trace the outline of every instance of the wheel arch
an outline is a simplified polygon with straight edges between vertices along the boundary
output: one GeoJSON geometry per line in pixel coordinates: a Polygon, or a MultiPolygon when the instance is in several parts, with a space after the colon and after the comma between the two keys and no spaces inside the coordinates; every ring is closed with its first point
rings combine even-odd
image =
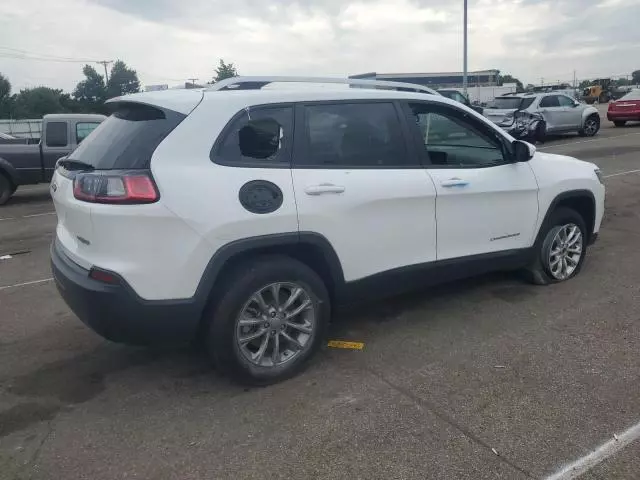
{"type": "Polygon", "coordinates": [[[584,125],[587,119],[594,114],[597,115],[599,119],[600,117],[599,111],[594,107],[590,106],[583,110],[582,115],[581,128],[584,128],[584,125]]]}
{"type": "Polygon", "coordinates": [[[6,160],[0,156],[0,174],[5,175],[12,184],[15,189],[20,184],[19,179],[19,174],[13,165],[6,160]]]}
{"type": "Polygon", "coordinates": [[[203,312],[208,304],[216,300],[216,293],[221,291],[220,286],[227,274],[240,265],[258,256],[269,255],[284,255],[298,260],[314,270],[323,279],[332,300],[342,295],[345,282],[341,264],[335,251],[328,240],[323,235],[313,232],[289,232],[251,237],[233,241],[221,247],[213,256],[206,266],[196,291],[195,297],[203,312]]]}
{"type": "Polygon", "coordinates": [[[596,203],[594,194],[590,190],[582,189],[563,192],[559,194],[552,200],[538,229],[536,236],[538,242],[543,227],[547,222],[554,210],[560,207],[566,207],[571,208],[582,216],[587,226],[587,244],[593,239],[596,214],[596,203]]]}

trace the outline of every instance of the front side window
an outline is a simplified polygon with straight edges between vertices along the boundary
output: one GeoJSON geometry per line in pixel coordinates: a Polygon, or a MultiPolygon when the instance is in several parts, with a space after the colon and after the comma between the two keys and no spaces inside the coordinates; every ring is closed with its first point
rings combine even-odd
{"type": "Polygon", "coordinates": [[[453,168],[478,167],[485,167],[498,165],[506,163],[503,145],[497,134],[489,131],[480,125],[463,112],[458,112],[445,108],[427,104],[410,104],[414,122],[418,128],[420,140],[423,144],[431,164],[437,166],[453,168]]]}
{"type": "Polygon", "coordinates": [[[47,147],[64,147],[68,145],[68,131],[66,122],[48,122],[46,128],[45,134],[46,142],[47,147]]]}
{"type": "Polygon", "coordinates": [[[540,107],[543,108],[559,107],[560,105],[558,98],[559,97],[555,95],[551,95],[543,98],[540,102],[540,107]]]}
{"type": "Polygon", "coordinates": [[[293,122],[293,111],[291,106],[284,107],[268,107],[257,109],[251,109],[241,112],[226,131],[219,146],[215,148],[211,157],[214,162],[226,165],[246,165],[250,166],[275,165],[289,165],[292,140],[293,122]]]}
{"type": "MultiPolygon", "coordinates": [[[[332,104],[309,105],[305,107],[305,128],[307,153],[303,158],[297,159],[296,165],[314,166],[320,168],[401,168],[411,165],[406,152],[398,116],[393,103],[340,103],[332,104]]],[[[418,166],[417,159],[414,166],[418,166]]]]}
{"type": "Polygon", "coordinates": [[[81,123],[76,123],[76,143],[79,144],[94,130],[95,130],[100,123],[94,122],[86,122],[81,123]]]}
{"type": "Polygon", "coordinates": [[[562,107],[573,107],[575,103],[574,102],[573,100],[566,96],[558,96],[559,104],[562,107]]]}

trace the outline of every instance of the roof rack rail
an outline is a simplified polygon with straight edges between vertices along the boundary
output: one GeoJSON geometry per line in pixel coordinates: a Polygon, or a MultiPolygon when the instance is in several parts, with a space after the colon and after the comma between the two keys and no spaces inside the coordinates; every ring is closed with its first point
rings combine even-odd
{"type": "Polygon", "coordinates": [[[260,89],[265,86],[272,83],[315,83],[338,84],[350,85],[373,88],[394,89],[402,91],[410,91],[435,95],[439,95],[436,91],[428,87],[421,85],[401,82],[344,78],[316,77],[278,76],[240,76],[223,80],[210,86],[204,90],[209,91],[236,90],[251,90],[260,89]]]}

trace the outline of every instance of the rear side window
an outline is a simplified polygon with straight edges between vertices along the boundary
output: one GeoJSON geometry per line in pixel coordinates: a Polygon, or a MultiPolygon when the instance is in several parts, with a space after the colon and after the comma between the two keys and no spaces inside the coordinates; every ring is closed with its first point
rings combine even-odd
{"type": "Polygon", "coordinates": [[[408,166],[417,166],[417,162],[410,162],[406,150],[397,113],[392,103],[342,103],[334,104],[309,105],[305,107],[305,130],[307,146],[305,155],[295,159],[295,166],[322,168],[400,168],[408,166]]]}
{"type": "Polygon", "coordinates": [[[100,123],[94,122],[80,122],[76,124],[76,143],[79,144],[94,130],[95,130],[100,123]]]}
{"type": "Polygon", "coordinates": [[[48,122],[46,128],[45,136],[46,140],[46,145],[49,147],[64,147],[68,145],[68,127],[66,122],[48,122]]]}
{"type": "Polygon", "coordinates": [[[281,166],[290,167],[291,149],[293,137],[293,108],[289,106],[278,106],[276,107],[262,107],[245,110],[238,114],[223,132],[220,141],[214,146],[211,156],[212,161],[219,164],[233,166],[264,167],[276,167],[281,166]]]}
{"type": "Polygon", "coordinates": [[[558,100],[558,96],[554,95],[549,96],[545,97],[540,101],[540,108],[559,107],[560,105],[558,100]]]}
{"type": "Polygon", "coordinates": [[[530,107],[534,101],[535,99],[535,97],[526,97],[528,98],[523,98],[521,103],[519,107],[519,109],[524,110],[530,107]]]}
{"type": "Polygon", "coordinates": [[[149,168],[152,155],[162,140],[187,116],[177,112],[141,104],[124,102],[115,105],[115,112],[99,125],[92,136],[81,143],[78,147],[68,158],[92,165],[96,169],[100,170],[117,169],[144,169],[149,168]]]}

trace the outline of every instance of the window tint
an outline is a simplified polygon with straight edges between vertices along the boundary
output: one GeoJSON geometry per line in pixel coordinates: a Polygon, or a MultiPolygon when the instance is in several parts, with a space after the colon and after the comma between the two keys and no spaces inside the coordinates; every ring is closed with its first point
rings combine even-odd
{"type": "Polygon", "coordinates": [[[78,160],[91,165],[96,169],[140,169],[149,168],[153,153],[161,142],[186,116],[180,113],[141,104],[124,102],[113,105],[114,113],[100,124],[89,138],[82,142],[78,147],[68,158],[72,160],[78,160]]]}
{"type": "Polygon", "coordinates": [[[563,107],[573,107],[574,103],[574,101],[568,97],[566,96],[560,95],[562,96],[558,96],[559,105],[563,107]]]}
{"type": "Polygon", "coordinates": [[[521,103],[519,107],[519,109],[523,110],[528,108],[531,106],[535,99],[535,97],[525,97],[527,98],[523,98],[521,103]]]}
{"type": "Polygon", "coordinates": [[[386,168],[403,167],[409,164],[397,114],[393,103],[349,103],[336,104],[310,105],[306,107],[305,124],[308,151],[304,157],[296,160],[297,165],[306,164],[320,167],[386,168]]]}
{"type": "Polygon", "coordinates": [[[458,167],[478,167],[493,166],[505,163],[502,143],[499,139],[497,134],[490,131],[464,113],[441,107],[425,104],[410,104],[413,115],[413,119],[417,125],[421,141],[424,145],[431,164],[453,168],[458,167]]]}
{"type": "Polygon", "coordinates": [[[555,95],[551,95],[543,98],[540,102],[540,108],[558,107],[560,106],[558,98],[559,97],[555,95]]]}
{"type": "Polygon", "coordinates": [[[293,108],[286,106],[254,109],[242,112],[233,122],[230,127],[223,133],[224,137],[211,158],[217,163],[235,165],[243,163],[259,166],[264,163],[289,165],[292,138],[293,108]]]}
{"type": "Polygon", "coordinates": [[[68,130],[66,122],[48,122],[46,128],[45,136],[46,140],[46,145],[49,147],[62,147],[67,146],[68,142],[68,130]]]}
{"type": "Polygon", "coordinates": [[[89,122],[91,123],[76,123],[76,143],[79,144],[94,130],[95,130],[100,123],[89,122]]]}

